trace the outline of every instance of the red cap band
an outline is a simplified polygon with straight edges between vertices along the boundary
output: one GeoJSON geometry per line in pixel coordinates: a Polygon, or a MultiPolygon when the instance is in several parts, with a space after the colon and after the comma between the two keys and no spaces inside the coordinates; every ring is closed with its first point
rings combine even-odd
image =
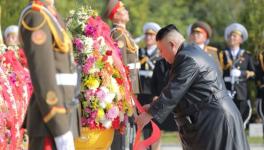
{"type": "Polygon", "coordinates": [[[123,3],[119,1],[115,6],[111,12],[109,16],[109,20],[110,18],[112,20],[115,14],[118,10],[119,8],[123,6],[123,3]]]}

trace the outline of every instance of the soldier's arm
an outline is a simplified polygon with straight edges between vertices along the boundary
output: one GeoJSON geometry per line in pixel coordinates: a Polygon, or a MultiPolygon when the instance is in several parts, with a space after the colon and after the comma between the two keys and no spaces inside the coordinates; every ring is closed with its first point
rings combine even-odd
{"type": "Polygon", "coordinates": [[[127,62],[126,59],[127,56],[126,53],[127,55],[126,50],[126,46],[125,48],[126,44],[125,46],[126,43],[125,38],[123,34],[124,34],[121,30],[115,29],[114,29],[111,34],[112,39],[115,41],[117,45],[121,52],[123,63],[127,64],[125,63],[127,62]]]}
{"type": "Polygon", "coordinates": [[[255,77],[255,73],[256,71],[253,58],[251,54],[247,52],[246,51],[248,58],[248,64],[247,69],[244,74],[246,75],[246,78],[251,78],[255,77]]]}
{"type": "Polygon", "coordinates": [[[256,70],[256,78],[257,92],[257,98],[261,98],[262,94],[261,90],[261,86],[262,82],[261,83],[262,74],[261,61],[260,63],[261,59],[260,61],[260,54],[261,56],[260,52],[257,56],[256,61],[256,68],[255,66],[256,70]]]}
{"type": "Polygon", "coordinates": [[[37,98],[36,100],[42,115],[42,118],[45,123],[54,137],[61,135],[69,131],[69,123],[67,110],[65,108],[63,97],[61,92],[56,82],[56,70],[54,53],[53,46],[53,38],[51,32],[47,23],[42,15],[38,11],[33,11],[23,18],[24,24],[22,24],[20,28],[21,34],[21,38],[24,45],[24,50],[28,61],[30,72],[31,77],[35,93],[37,98]]]}

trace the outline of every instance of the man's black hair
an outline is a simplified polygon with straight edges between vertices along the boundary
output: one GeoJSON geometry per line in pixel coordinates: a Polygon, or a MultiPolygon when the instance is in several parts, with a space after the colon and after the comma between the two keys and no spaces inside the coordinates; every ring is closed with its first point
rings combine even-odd
{"type": "Polygon", "coordinates": [[[178,28],[173,24],[170,24],[166,26],[159,30],[156,36],[156,41],[160,41],[161,40],[170,32],[174,30],[178,32],[179,32],[178,28]]]}

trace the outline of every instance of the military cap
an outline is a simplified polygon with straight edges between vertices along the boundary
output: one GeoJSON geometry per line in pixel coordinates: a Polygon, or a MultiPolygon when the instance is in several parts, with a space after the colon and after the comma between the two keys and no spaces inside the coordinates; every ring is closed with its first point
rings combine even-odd
{"type": "Polygon", "coordinates": [[[242,25],[238,23],[234,23],[230,24],[230,25],[226,27],[225,31],[225,35],[223,36],[225,36],[225,40],[228,41],[228,37],[229,37],[231,33],[235,33],[240,34],[243,40],[243,42],[247,40],[248,38],[248,33],[246,28],[242,25]]]}
{"type": "Polygon", "coordinates": [[[4,38],[7,38],[8,34],[13,33],[18,33],[19,28],[17,27],[19,26],[13,25],[9,26],[8,26],[5,31],[4,34],[4,38]]]}
{"type": "Polygon", "coordinates": [[[108,2],[106,6],[104,15],[103,16],[104,18],[108,18],[112,20],[115,14],[118,10],[120,8],[124,7],[124,5],[121,1],[117,0],[108,0],[108,2]]]}
{"type": "Polygon", "coordinates": [[[155,34],[159,31],[161,27],[156,23],[152,22],[148,22],[144,24],[143,29],[143,31],[146,35],[146,33],[151,34],[155,34]]]}
{"type": "Polygon", "coordinates": [[[199,21],[195,22],[193,25],[192,23],[191,29],[191,33],[196,32],[194,31],[198,32],[202,32],[205,31],[207,35],[207,38],[210,38],[212,35],[212,30],[210,26],[205,22],[201,21],[199,21]]]}

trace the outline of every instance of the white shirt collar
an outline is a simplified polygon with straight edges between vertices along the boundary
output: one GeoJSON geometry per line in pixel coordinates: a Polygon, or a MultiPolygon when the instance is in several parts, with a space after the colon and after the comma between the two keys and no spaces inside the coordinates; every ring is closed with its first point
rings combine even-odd
{"type": "Polygon", "coordinates": [[[200,47],[203,51],[205,47],[205,44],[198,44],[199,48],[200,47]]]}
{"type": "Polygon", "coordinates": [[[241,48],[236,48],[238,49],[231,49],[231,53],[234,59],[235,58],[236,58],[238,53],[240,49],[241,48]]]}
{"type": "Polygon", "coordinates": [[[146,49],[147,54],[150,56],[154,53],[157,47],[158,46],[154,45],[150,47],[151,48],[146,49]]]}

